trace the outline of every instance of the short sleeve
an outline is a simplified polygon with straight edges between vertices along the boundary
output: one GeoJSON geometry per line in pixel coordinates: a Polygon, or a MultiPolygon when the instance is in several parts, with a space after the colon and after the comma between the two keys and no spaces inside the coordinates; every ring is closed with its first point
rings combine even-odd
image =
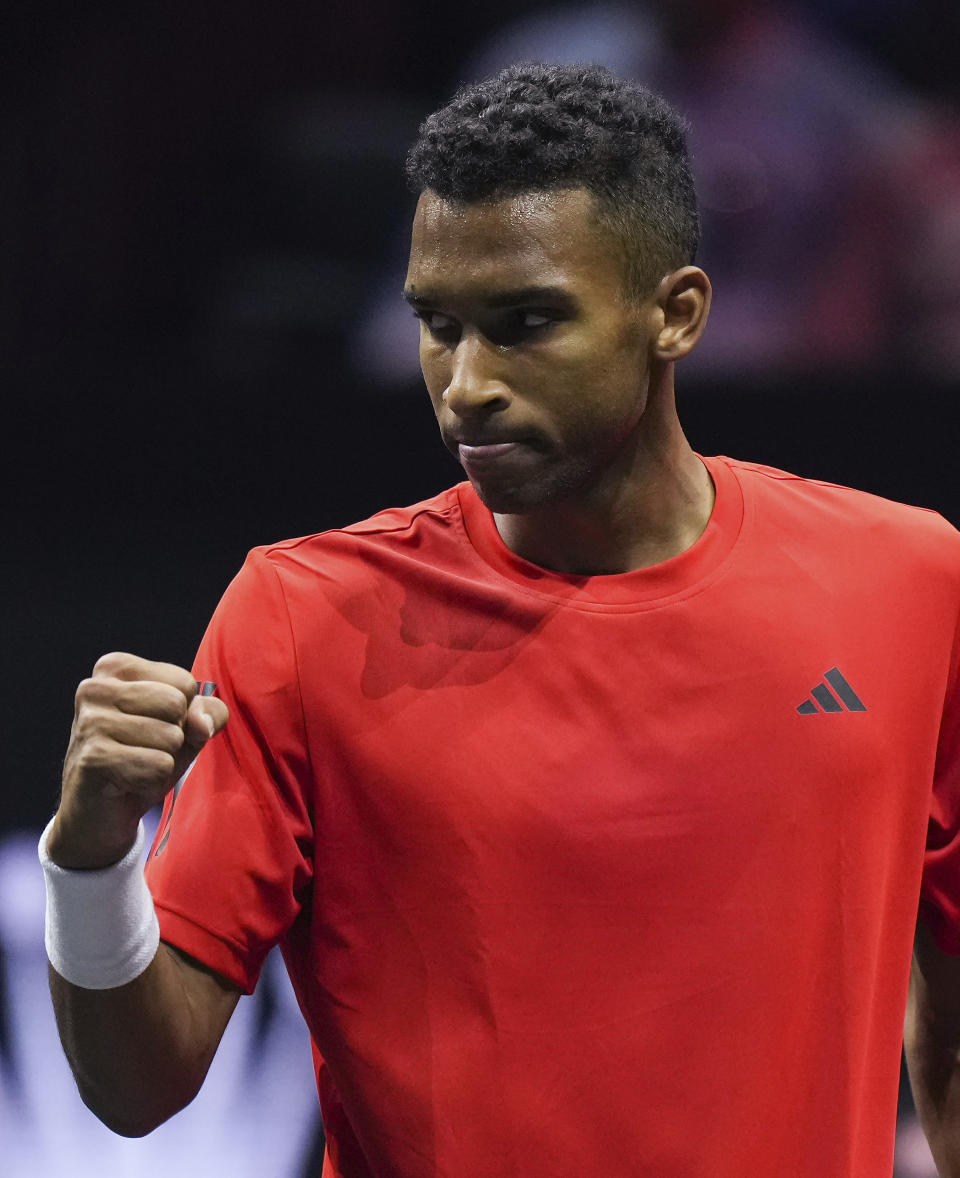
{"type": "Polygon", "coordinates": [[[940,732],[931,800],[920,902],[920,914],[941,951],[960,957],[960,635],[955,634],[953,655],[940,732]]]}
{"type": "Polygon", "coordinates": [[[312,785],[293,637],[279,576],[265,550],[254,550],[220,602],[198,652],[193,671],[202,689],[223,699],[231,711],[226,729],[211,740],[166,800],[145,873],[157,908],[162,937],[251,993],[269,949],[284,938],[302,911],[312,876],[312,785]]]}

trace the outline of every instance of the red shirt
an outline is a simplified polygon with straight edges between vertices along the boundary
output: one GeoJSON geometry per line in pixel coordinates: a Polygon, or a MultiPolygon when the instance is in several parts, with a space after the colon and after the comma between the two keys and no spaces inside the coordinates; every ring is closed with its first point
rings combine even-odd
{"type": "Polygon", "coordinates": [[[960,743],[956,629],[960,603],[960,537],[938,515],[756,465],[707,458],[718,496],[707,530],[688,551],[656,567],[612,576],[572,577],[533,566],[508,551],[469,484],[345,529],[254,550],[217,610],[195,665],[231,708],[231,720],[168,801],[148,871],[164,938],[251,990],[267,950],[279,941],[316,1047],[329,1154],[323,1174],[352,1178],[555,1178],[559,1174],[631,1178],[872,1178],[891,1173],[903,1018],[918,901],[943,949],[960,954],[960,743]]]}

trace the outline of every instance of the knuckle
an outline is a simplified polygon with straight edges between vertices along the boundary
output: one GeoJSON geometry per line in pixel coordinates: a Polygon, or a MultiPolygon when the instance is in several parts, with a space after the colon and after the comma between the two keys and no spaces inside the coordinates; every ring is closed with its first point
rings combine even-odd
{"type": "Polygon", "coordinates": [[[110,728],[111,699],[104,700],[102,691],[94,684],[82,693],[78,692],[73,729],[73,735],[78,739],[86,741],[99,734],[106,734],[110,728]]]}
{"type": "Polygon", "coordinates": [[[111,761],[111,754],[113,750],[112,742],[99,733],[93,733],[83,739],[78,748],[76,758],[78,766],[82,771],[93,771],[100,770],[111,761]]]}
{"type": "Polygon", "coordinates": [[[132,657],[124,652],[113,651],[100,656],[94,666],[93,675],[115,675],[117,671],[128,665],[132,657]]]}
{"type": "Polygon", "coordinates": [[[92,734],[96,732],[95,712],[88,704],[81,704],[78,708],[74,728],[74,737],[81,742],[87,742],[92,734]]]}

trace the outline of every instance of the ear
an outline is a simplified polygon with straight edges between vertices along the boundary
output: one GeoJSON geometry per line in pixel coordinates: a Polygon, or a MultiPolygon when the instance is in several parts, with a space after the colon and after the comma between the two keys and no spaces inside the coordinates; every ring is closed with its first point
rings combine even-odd
{"type": "Polygon", "coordinates": [[[653,300],[658,309],[658,329],[652,344],[654,356],[665,361],[675,361],[686,355],[697,343],[707,322],[712,296],[711,283],[704,271],[694,266],[686,266],[666,275],[658,285],[653,300]]]}

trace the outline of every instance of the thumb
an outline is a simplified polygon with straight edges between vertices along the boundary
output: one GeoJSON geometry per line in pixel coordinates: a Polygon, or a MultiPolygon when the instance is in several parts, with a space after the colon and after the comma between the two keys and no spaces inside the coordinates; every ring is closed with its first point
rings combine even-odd
{"type": "Polygon", "coordinates": [[[219,698],[212,696],[198,697],[193,698],[188,709],[184,724],[184,732],[187,744],[197,752],[214,736],[226,726],[229,716],[227,705],[219,698]]]}

